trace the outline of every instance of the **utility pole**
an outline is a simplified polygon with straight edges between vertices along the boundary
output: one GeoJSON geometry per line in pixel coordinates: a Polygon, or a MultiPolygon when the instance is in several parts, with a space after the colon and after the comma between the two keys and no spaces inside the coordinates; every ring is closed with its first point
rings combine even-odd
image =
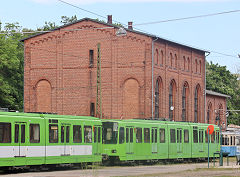
{"type": "Polygon", "coordinates": [[[96,117],[100,118],[101,120],[102,118],[102,97],[101,82],[101,56],[100,43],[98,43],[97,46],[97,89],[96,104],[96,117]]]}

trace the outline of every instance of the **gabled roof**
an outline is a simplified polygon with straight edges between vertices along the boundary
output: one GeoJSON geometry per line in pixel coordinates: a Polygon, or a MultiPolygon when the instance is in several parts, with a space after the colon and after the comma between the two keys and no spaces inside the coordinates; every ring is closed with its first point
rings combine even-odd
{"type": "Polygon", "coordinates": [[[223,94],[216,92],[208,90],[206,90],[206,94],[217,96],[221,97],[230,98],[231,98],[231,96],[223,94]]]}
{"type": "MultiPolygon", "coordinates": [[[[142,35],[143,35],[156,39],[161,40],[175,44],[190,48],[196,50],[203,52],[211,53],[209,51],[202,49],[197,48],[189,45],[184,45],[186,44],[179,43],[175,41],[164,38],[162,38],[162,37],[147,33],[135,30],[127,29],[129,28],[123,28],[127,31],[142,35]]],[[[119,26],[114,24],[112,24],[97,20],[89,18],[85,18],[78,20],[72,23],[69,23],[61,26],[54,29],[48,31],[55,31],[65,27],[70,26],[77,23],[84,21],[90,21],[101,24],[112,27],[117,28],[119,28],[119,26]]],[[[49,32],[42,32],[28,37],[21,40],[23,42],[28,39],[38,36],[48,33],[49,32]]]]}

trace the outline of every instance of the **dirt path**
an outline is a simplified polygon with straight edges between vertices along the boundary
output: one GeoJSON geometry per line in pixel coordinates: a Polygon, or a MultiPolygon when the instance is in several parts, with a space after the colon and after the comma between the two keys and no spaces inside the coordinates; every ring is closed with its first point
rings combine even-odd
{"type": "Polygon", "coordinates": [[[54,176],[61,177],[73,177],[77,176],[82,177],[100,177],[123,176],[136,176],[140,177],[151,176],[164,176],[168,177],[183,176],[191,176],[189,177],[196,176],[240,176],[240,166],[236,166],[234,162],[230,162],[230,166],[217,167],[213,167],[212,162],[209,170],[207,163],[203,163],[181,164],[161,165],[145,166],[134,166],[128,167],[130,166],[118,167],[120,166],[112,167],[101,167],[101,166],[96,169],[79,170],[79,169],[75,170],[71,169],[72,170],[64,170],[60,169],[56,171],[34,172],[29,172],[13,174],[1,174],[7,176],[13,176],[36,177],[50,177],[54,176]]]}

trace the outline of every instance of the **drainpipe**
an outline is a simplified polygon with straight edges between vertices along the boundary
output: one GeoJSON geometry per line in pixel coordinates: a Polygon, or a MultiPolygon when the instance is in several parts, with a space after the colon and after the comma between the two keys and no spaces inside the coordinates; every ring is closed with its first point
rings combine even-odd
{"type": "Polygon", "coordinates": [[[153,118],[153,106],[154,92],[154,87],[153,89],[154,85],[154,42],[158,40],[158,36],[155,40],[152,40],[152,120],[153,118]]]}
{"type": "Polygon", "coordinates": [[[206,61],[207,63],[206,57],[210,55],[210,53],[209,51],[205,57],[205,72],[204,81],[205,85],[204,94],[204,117],[205,123],[207,123],[206,116],[206,61]]]}

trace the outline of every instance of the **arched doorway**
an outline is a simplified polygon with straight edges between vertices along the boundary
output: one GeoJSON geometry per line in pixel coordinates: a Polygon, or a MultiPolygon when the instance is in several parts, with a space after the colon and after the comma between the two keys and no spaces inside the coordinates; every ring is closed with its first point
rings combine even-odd
{"type": "Polygon", "coordinates": [[[51,107],[52,107],[51,102],[52,98],[51,97],[51,87],[50,83],[46,80],[42,80],[38,82],[36,86],[36,95],[37,101],[36,108],[36,112],[52,112],[51,107]]]}
{"type": "Polygon", "coordinates": [[[129,79],[124,83],[123,90],[123,117],[126,118],[139,118],[139,83],[134,79],[129,79]]]}

